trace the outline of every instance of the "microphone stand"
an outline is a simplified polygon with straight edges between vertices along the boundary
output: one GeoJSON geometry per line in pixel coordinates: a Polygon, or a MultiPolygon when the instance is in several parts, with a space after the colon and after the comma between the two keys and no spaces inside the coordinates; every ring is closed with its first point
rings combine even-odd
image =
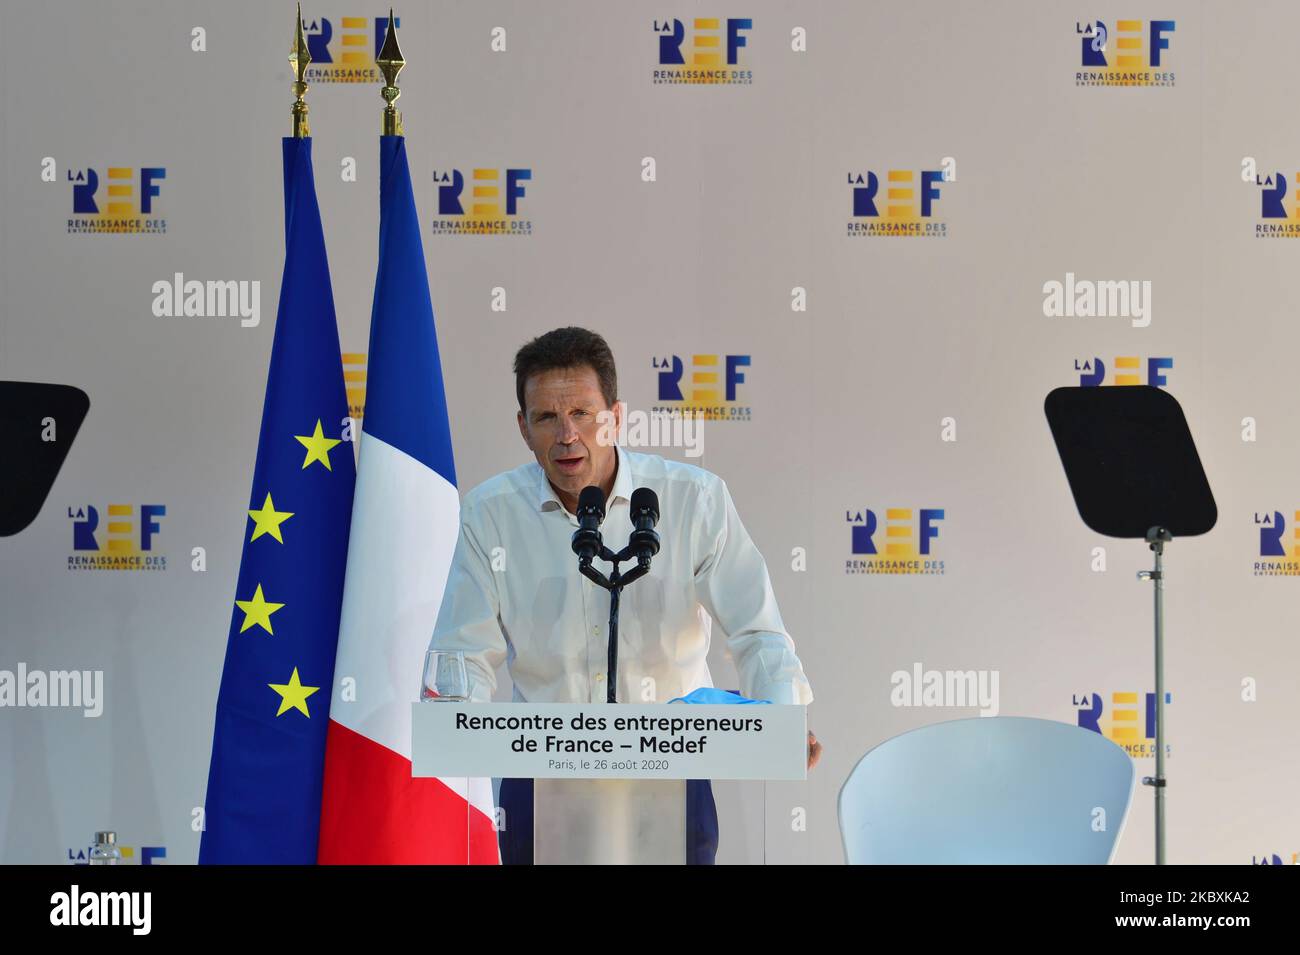
{"type": "Polygon", "coordinates": [[[638,558],[638,565],[624,574],[620,572],[619,564],[632,558],[635,553],[632,541],[616,554],[602,543],[599,555],[601,559],[612,563],[612,572],[608,577],[592,566],[590,560],[579,558],[579,572],[610,593],[610,612],[608,638],[607,677],[607,703],[616,703],[617,669],[617,653],[618,647],[617,632],[621,590],[650,571],[650,557],[638,558]]]}

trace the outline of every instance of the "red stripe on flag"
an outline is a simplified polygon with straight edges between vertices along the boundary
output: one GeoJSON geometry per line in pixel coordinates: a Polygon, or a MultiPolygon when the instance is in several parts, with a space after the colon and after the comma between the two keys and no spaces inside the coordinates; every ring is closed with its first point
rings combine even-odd
{"type": "Polygon", "coordinates": [[[495,864],[500,860],[492,820],[435,777],[411,777],[411,762],[388,748],[332,720],[328,726],[318,858],[318,864],[495,864]]]}

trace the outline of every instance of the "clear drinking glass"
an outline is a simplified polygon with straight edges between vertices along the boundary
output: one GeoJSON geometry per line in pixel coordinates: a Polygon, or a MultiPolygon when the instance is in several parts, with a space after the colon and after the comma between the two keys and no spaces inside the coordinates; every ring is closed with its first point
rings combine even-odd
{"type": "Polygon", "coordinates": [[[463,651],[445,651],[431,650],[426,653],[420,697],[421,701],[460,702],[468,701],[469,696],[468,681],[463,651]]]}
{"type": "Polygon", "coordinates": [[[89,865],[120,865],[122,854],[116,843],[116,835],[114,831],[97,831],[88,862],[89,865]]]}

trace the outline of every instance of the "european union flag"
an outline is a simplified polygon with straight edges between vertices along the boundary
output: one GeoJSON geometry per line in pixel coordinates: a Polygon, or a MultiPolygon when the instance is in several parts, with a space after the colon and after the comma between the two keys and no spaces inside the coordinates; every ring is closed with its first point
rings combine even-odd
{"type": "Polygon", "coordinates": [[[316,862],[325,747],[355,479],[352,445],[340,435],[348,409],[324,238],[314,186],[310,138],[283,139],[286,257],[242,554],[218,702],[199,860],[201,864],[253,863],[308,864],[316,862]]]}

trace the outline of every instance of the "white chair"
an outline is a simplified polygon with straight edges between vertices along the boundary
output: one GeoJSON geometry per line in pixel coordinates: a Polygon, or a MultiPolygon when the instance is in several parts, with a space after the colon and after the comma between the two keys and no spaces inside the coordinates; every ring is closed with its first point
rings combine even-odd
{"type": "Polygon", "coordinates": [[[850,773],[839,794],[838,812],[846,859],[849,864],[1107,864],[1112,857],[1130,806],[1137,776],[1133,760],[1121,747],[1095,732],[1061,722],[1019,716],[965,719],[928,725],[887,740],[865,754],[850,773]]]}

